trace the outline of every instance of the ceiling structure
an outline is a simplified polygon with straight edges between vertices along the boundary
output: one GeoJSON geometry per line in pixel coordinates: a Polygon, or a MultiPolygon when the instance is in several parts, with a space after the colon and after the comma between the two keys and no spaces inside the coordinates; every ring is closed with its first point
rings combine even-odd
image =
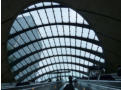
{"type": "MultiPolygon", "coordinates": [[[[51,73],[54,71],[58,71],[65,70],[70,70],[70,74],[65,72],[65,76],[67,74],[72,76],[81,77],[83,76],[81,75],[88,75],[88,70],[89,66],[98,65],[104,64],[104,58],[103,51],[98,38],[93,29],[82,16],[72,9],[55,2],[41,2],[36,4],[32,5],[25,9],[22,13],[18,15],[13,24],[10,31],[8,38],[8,60],[11,66],[11,70],[15,76],[15,80],[20,81],[34,81],[32,80],[40,81],[44,81],[48,78],[52,77],[51,73]],[[44,80],[42,77],[43,74],[44,80]]],[[[66,77],[63,79],[66,80],[66,77]]]]}
{"type": "MultiPolygon", "coordinates": [[[[61,18],[64,18],[61,23],[56,24],[52,23],[52,28],[51,26],[50,30],[56,28],[56,26],[59,27],[64,30],[63,28],[70,28],[68,27],[75,28],[88,28],[87,33],[92,30],[93,33],[96,33],[97,40],[91,39],[87,36],[87,38],[80,36],[74,37],[75,33],[60,36],[56,33],[54,37],[53,36],[51,31],[51,36],[45,35],[41,32],[43,34],[44,38],[38,39],[34,39],[34,41],[28,40],[31,42],[24,42],[24,39],[23,41],[23,45],[20,46],[19,44],[14,45],[14,48],[9,50],[8,55],[9,56],[16,52],[16,50],[19,50],[27,45],[33,46],[30,44],[38,42],[41,40],[44,42],[48,42],[48,47],[44,49],[45,45],[42,44],[42,42],[38,43],[43,48],[39,47],[43,52],[45,51],[49,52],[49,51],[53,52],[57,49],[63,48],[69,50],[70,48],[74,51],[75,51],[74,55],[70,55],[70,53],[65,53],[65,57],[63,54],[59,55],[59,54],[55,55],[54,58],[60,57],[59,58],[59,59],[63,58],[67,58],[64,60],[68,60],[65,63],[67,63],[70,57],[74,60],[82,58],[85,60],[92,61],[91,59],[87,59],[87,57],[86,56],[82,57],[77,55],[80,50],[75,44],[71,46],[71,45],[68,46],[67,44],[63,42],[64,45],[58,44],[58,46],[56,46],[56,44],[51,45],[48,40],[53,40],[53,43],[59,39],[62,41],[69,39],[73,41],[86,43],[90,42],[98,46],[103,46],[104,54],[104,56],[97,51],[91,50],[88,49],[90,48],[82,48],[80,49],[86,53],[86,52],[91,53],[98,56],[104,57],[105,56],[107,67],[107,72],[112,72],[116,71],[116,67],[121,63],[120,58],[121,60],[121,52],[120,54],[121,49],[120,44],[121,46],[121,36],[120,38],[121,33],[120,28],[121,30],[121,19],[120,6],[118,1],[116,2],[112,2],[108,3],[107,1],[103,1],[103,0],[98,2],[94,1],[91,2],[87,0],[85,0],[79,1],[81,0],[71,1],[71,2],[67,0],[63,1],[57,1],[63,4],[62,5],[58,7],[68,8],[67,6],[69,6],[73,8],[77,11],[80,17],[80,13],[88,22],[88,23],[84,22],[84,19],[80,26],[80,24],[71,22],[71,23],[64,22],[63,20],[67,20],[61,14],[61,18]]],[[[2,5],[2,13],[3,11],[2,18],[2,68],[2,81],[5,82],[9,81],[13,81],[13,77],[10,71],[10,69],[9,65],[7,61],[7,48],[6,50],[7,40],[11,38],[15,39],[16,36],[23,33],[28,33],[26,32],[33,33],[29,30],[31,29],[31,30],[36,28],[37,29],[44,27],[48,28],[50,25],[52,20],[46,19],[50,22],[47,24],[40,25],[36,25],[37,23],[36,21],[34,24],[29,25],[29,23],[28,23],[28,27],[25,25],[26,28],[20,29],[23,31],[19,31],[16,33],[15,29],[13,26],[14,29],[9,36],[9,31],[17,15],[21,12],[22,16],[19,16],[19,18],[23,17],[26,21],[25,22],[29,22],[27,20],[27,16],[22,13],[30,12],[35,9],[31,7],[29,8],[31,9],[25,9],[25,11],[23,11],[23,9],[38,1],[36,0],[32,1],[24,0],[19,1],[19,2],[15,0],[12,2],[5,0],[2,5]],[[17,8],[13,7],[13,6],[17,5],[17,8]],[[9,73],[9,75],[5,75],[5,73],[9,73]],[[32,27],[31,25],[35,25],[32,27]],[[4,68],[7,67],[6,69],[4,68]]],[[[22,52],[23,56],[21,56],[20,60],[22,60],[31,55],[36,53],[39,55],[40,50],[34,51],[38,48],[31,47],[33,48],[29,54],[30,55],[26,55],[25,50],[24,54],[22,51],[19,52],[19,56],[21,52],[22,52]]],[[[74,63],[76,62],[70,62],[67,64],[69,65],[65,64],[65,66],[73,65],[77,66],[82,67],[88,68],[87,66],[89,65],[74,63]]],[[[43,62],[46,58],[46,60],[53,58],[53,57],[47,55],[45,59],[43,56],[43,62]]],[[[86,75],[86,74],[83,69],[82,72],[77,71],[79,70],[73,69],[74,72],[77,72],[82,73],[86,75]]],[[[21,66],[20,72],[21,70],[22,71],[28,67],[28,66],[24,65],[26,66],[21,66]]],[[[14,66],[20,63],[15,61],[13,65],[12,63],[10,64],[14,66]]],[[[28,75],[33,75],[31,74],[33,73],[31,72],[24,76],[24,80],[28,75]]],[[[47,64],[46,66],[51,66],[55,67],[53,63],[49,64],[51,65],[47,64]]],[[[33,72],[43,69],[41,67],[37,67],[38,69],[34,71],[33,72]]],[[[36,74],[36,79],[38,79],[41,75],[36,74]]],[[[20,74],[19,70],[17,71],[13,73],[16,73],[13,75],[17,75],[19,72],[20,74]]],[[[29,65],[33,65],[37,63],[37,62],[33,61],[35,62],[29,65]]],[[[41,74],[44,76],[49,73],[45,73],[41,74]]],[[[60,65],[59,62],[56,62],[57,66],[60,65]]],[[[63,66],[62,70],[67,70],[63,66]]],[[[100,62],[91,62],[96,64],[100,62]]],[[[33,76],[29,76],[28,81],[30,77],[33,78],[33,76]]],[[[76,13],[74,17],[78,16],[76,13]]],[[[58,6],[56,3],[56,9],[58,6]]],[[[28,16],[32,17],[31,16],[32,14],[28,16]]],[[[51,73],[51,70],[48,72],[51,73]]],[[[48,13],[44,13],[46,14],[49,13],[45,10],[48,13]]],[[[63,60],[61,60],[63,64],[63,60]]],[[[23,78],[19,80],[23,80],[23,78]]],[[[33,37],[37,38],[36,36],[33,37]]],[[[86,47],[86,44],[84,44],[85,46],[86,47]]],[[[63,12],[64,11],[60,12],[63,13],[63,12]]],[[[76,20],[75,18],[76,22],[78,19],[76,20]]],[[[73,68],[69,69],[72,70],[72,69],[73,68]]],[[[46,76],[49,77],[49,76],[50,75],[46,76]]],[[[44,8],[46,7],[45,5],[44,8]]],[[[53,21],[56,22],[58,21],[53,21]]],[[[59,33],[60,34],[63,32],[59,33]]]]}

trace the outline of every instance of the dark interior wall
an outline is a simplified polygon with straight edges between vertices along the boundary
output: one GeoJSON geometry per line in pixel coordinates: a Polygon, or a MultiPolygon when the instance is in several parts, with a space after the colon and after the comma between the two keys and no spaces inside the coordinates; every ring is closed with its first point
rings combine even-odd
{"type": "Polygon", "coordinates": [[[91,19],[90,22],[93,26],[95,31],[96,31],[99,38],[103,47],[105,58],[107,64],[106,65],[108,73],[116,72],[118,64],[119,65],[121,65],[121,36],[120,38],[121,34],[121,22],[119,21],[117,21],[113,19],[113,20],[110,18],[104,17],[97,15],[87,14],[86,12],[85,16],[86,18],[90,18],[91,19]]]}
{"type": "MultiPolygon", "coordinates": [[[[75,9],[84,16],[87,21],[93,26],[95,31],[96,31],[99,38],[102,44],[104,51],[104,53],[107,64],[106,63],[108,73],[112,73],[116,71],[116,69],[119,64],[121,65],[121,4],[121,0],[82,0],[53,0],[63,4],[71,7],[75,9]]],[[[9,82],[14,81],[12,73],[10,71],[10,67],[7,60],[7,49],[6,47],[8,35],[10,28],[14,20],[20,11],[21,11],[26,7],[34,2],[37,2],[41,0],[3,0],[2,1],[2,7],[1,5],[2,11],[2,18],[1,16],[2,26],[1,33],[2,33],[1,37],[2,39],[1,44],[2,56],[1,61],[1,65],[2,71],[1,69],[2,78],[2,82],[9,82]]]]}

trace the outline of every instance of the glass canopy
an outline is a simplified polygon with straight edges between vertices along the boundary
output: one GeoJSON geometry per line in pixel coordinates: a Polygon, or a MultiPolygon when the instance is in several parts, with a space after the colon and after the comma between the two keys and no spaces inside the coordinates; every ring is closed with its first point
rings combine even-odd
{"type": "Polygon", "coordinates": [[[98,65],[105,63],[102,47],[101,48],[100,42],[96,34],[93,29],[83,17],[78,13],[74,10],[70,8],[54,2],[42,2],[30,6],[22,11],[17,17],[14,22],[11,28],[9,35],[8,44],[7,43],[8,51],[8,60],[11,66],[11,70],[15,76],[15,80],[22,82],[27,81],[45,81],[49,79],[47,78],[55,78],[59,75],[65,80],[67,80],[67,76],[71,75],[75,77],[81,78],[83,76],[88,76],[88,70],[89,66],[98,65]]]}

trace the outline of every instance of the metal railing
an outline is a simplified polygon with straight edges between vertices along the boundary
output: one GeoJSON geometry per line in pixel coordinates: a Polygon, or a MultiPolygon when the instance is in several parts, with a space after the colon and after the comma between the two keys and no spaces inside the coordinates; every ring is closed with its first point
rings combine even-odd
{"type": "Polygon", "coordinates": [[[16,86],[15,85],[11,86],[7,85],[8,86],[3,85],[1,90],[58,90],[58,87],[59,89],[62,85],[62,83],[60,82],[47,82],[43,83],[36,83],[28,85],[16,86]]]}

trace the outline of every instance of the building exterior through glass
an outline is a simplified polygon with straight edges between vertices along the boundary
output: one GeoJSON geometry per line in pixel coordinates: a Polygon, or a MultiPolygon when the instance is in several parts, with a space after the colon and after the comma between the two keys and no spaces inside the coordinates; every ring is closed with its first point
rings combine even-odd
{"type": "Polygon", "coordinates": [[[15,76],[15,80],[20,82],[31,81],[46,81],[50,78],[54,80],[56,80],[57,77],[61,77],[61,79],[66,80],[69,75],[70,75],[76,78],[80,78],[84,76],[88,78],[88,72],[89,66],[98,65],[104,64],[105,62],[102,48],[99,40],[96,34],[93,29],[88,23],[79,13],[72,9],[68,7],[55,2],[39,2],[41,3],[34,4],[30,6],[25,9],[18,15],[13,24],[10,30],[7,47],[8,47],[8,60],[11,66],[11,70],[15,76]]]}

